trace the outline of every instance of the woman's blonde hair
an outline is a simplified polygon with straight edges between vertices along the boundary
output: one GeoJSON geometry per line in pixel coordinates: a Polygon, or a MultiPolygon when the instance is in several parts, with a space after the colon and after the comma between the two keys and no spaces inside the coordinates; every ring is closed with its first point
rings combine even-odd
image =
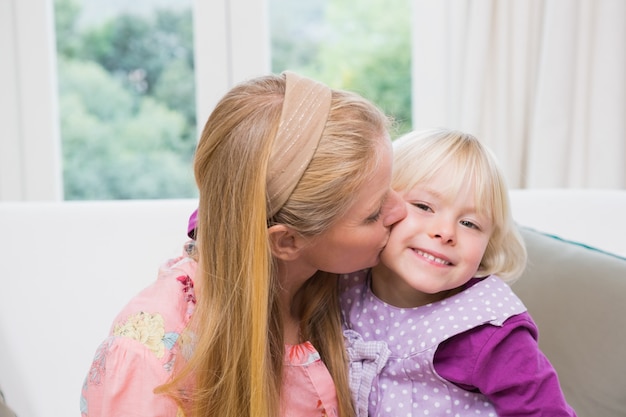
{"type": "Polygon", "coordinates": [[[407,191],[428,182],[443,169],[451,173],[452,181],[445,192],[454,194],[467,185],[469,181],[473,182],[475,193],[475,203],[479,213],[492,220],[493,230],[478,271],[477,276],[496,274],[506,281],[511,282],[520,276],[526,266],[527,254],[523,240],[512,217],[506,181],[495,157],[490,150],[472,135],[455,130],[441,129],[430,129],[411,132],[394,141],[394,155],[392,187],[398,191],[407,191]]]}
{"type": "MultiPolygon", "coordinates": [[[[280,389],[285,346],[277,295],[279,289],[268,238],[268,225],[284,223],[303,236],[315,237],[333,225],[353,203],[353,193],[365,184],[379,160],[377,151],[382,137],[387,140],[388,119],[379,109],[356,94],[332,89],[331,107],[317,150],[289,199],[275,215],[268,219],[266,177],[273,139],[277,132],[285,94],[285,76],[272,75],[254,79],[234,87],[218,104],[206,123],[196,152],[195,173],[200,195],[198,212],[197,239],[199,295],[192,326],[197,338],[194,353],[173,381],[162,389],[176,398],[190,416],[242,417],[247,416],[274,417],[280,415],[280,389]],[[194,389],[184,389],[193,383],[194,389]]],[[[336,385],[340,416],[354,415],[348,383],[347,362],[341,328],[336,276],[319,271],[299,290],[303,301],[299,307],[302,337],[312,342],[328,369],[336,385]]]]}

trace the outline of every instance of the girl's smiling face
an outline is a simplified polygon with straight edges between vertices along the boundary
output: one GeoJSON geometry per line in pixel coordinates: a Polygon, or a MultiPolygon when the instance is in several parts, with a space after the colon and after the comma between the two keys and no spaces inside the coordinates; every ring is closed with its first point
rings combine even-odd
{"type": "Polygon", "coordinates": [[[444,298],[448,292],[463,285],[476,275],[490,238],[493,228],[492,221],[477,209],[473,181],[468,181],[461,189],[451,192],[449,186],[453,173],[444,169],[427,182],[421,183],[407,191],[400,193],[407,204],[407,216],[395,225],[381,257],[381,264],[374,269],[373,291],[380,298],[387,303],[400,307],[416,307],[444,298]]]}

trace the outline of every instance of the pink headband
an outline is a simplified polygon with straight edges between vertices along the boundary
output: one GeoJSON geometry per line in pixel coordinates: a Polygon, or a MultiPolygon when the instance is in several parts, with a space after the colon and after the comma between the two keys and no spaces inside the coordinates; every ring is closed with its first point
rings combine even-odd
{"type": "Polygon", "coordinates": [[[268,218],[274,216],[286,202],[298,183],[313,157],[317,148],[327,121],[331,103],[331,90],[325,85],[309,78],[303,77],[292,72],[286,71],[286,91],[278,130],[272,148],[267,176],[268,206],[268,218]]]}
{"type": "MultiPolygon", "coordinates": [[[[298,183],[313,157],[317,148],[327,121],[331,103],[331,89],[325,85],[316,81],[285,70],[286,88],[278,131],[273,142],[267,175],[268,209],[268,218],[273,217],[286,202],[298,183]]],[[[188,230],[188,235],[193,238],[197,222],[197,209],[189,217],[188,230]]]]}

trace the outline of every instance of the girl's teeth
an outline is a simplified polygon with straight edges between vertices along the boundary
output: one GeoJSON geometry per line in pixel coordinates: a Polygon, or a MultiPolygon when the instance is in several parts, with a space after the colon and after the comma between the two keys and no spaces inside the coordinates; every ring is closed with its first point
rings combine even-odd
{"type": "Polygon", "coordinates": [[[416,250],[417,253],[421,256],[422,256],[431,261],[445,265],[449,265],[450,263],[447,261],[440,258],[436,257],[431,254],[418,250],[416,250]]]}

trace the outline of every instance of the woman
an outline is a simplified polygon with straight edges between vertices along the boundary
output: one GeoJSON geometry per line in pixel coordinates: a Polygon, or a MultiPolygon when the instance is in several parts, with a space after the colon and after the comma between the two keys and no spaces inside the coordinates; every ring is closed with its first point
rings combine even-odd
{"type": "Polygon", "coordinates": [[[194,253],[166,264],[158,281],[125,308],[114,324],[111,337],[101,345],[84,386],[81,410],[84,416],[110,415],[217,416],[348,416],[353,415],[338,302],[336,275],[376,265],[392,225],[405,216],[405,205],[390,188],[392,151],[387,129],[388,120],[380,110],[356,94],[331,89],[316,81],[288,72],[279,76],[259,77],[232,88],[218,104],[206,123],[195,157],[195,174],[200,196],[194,253]]]}

